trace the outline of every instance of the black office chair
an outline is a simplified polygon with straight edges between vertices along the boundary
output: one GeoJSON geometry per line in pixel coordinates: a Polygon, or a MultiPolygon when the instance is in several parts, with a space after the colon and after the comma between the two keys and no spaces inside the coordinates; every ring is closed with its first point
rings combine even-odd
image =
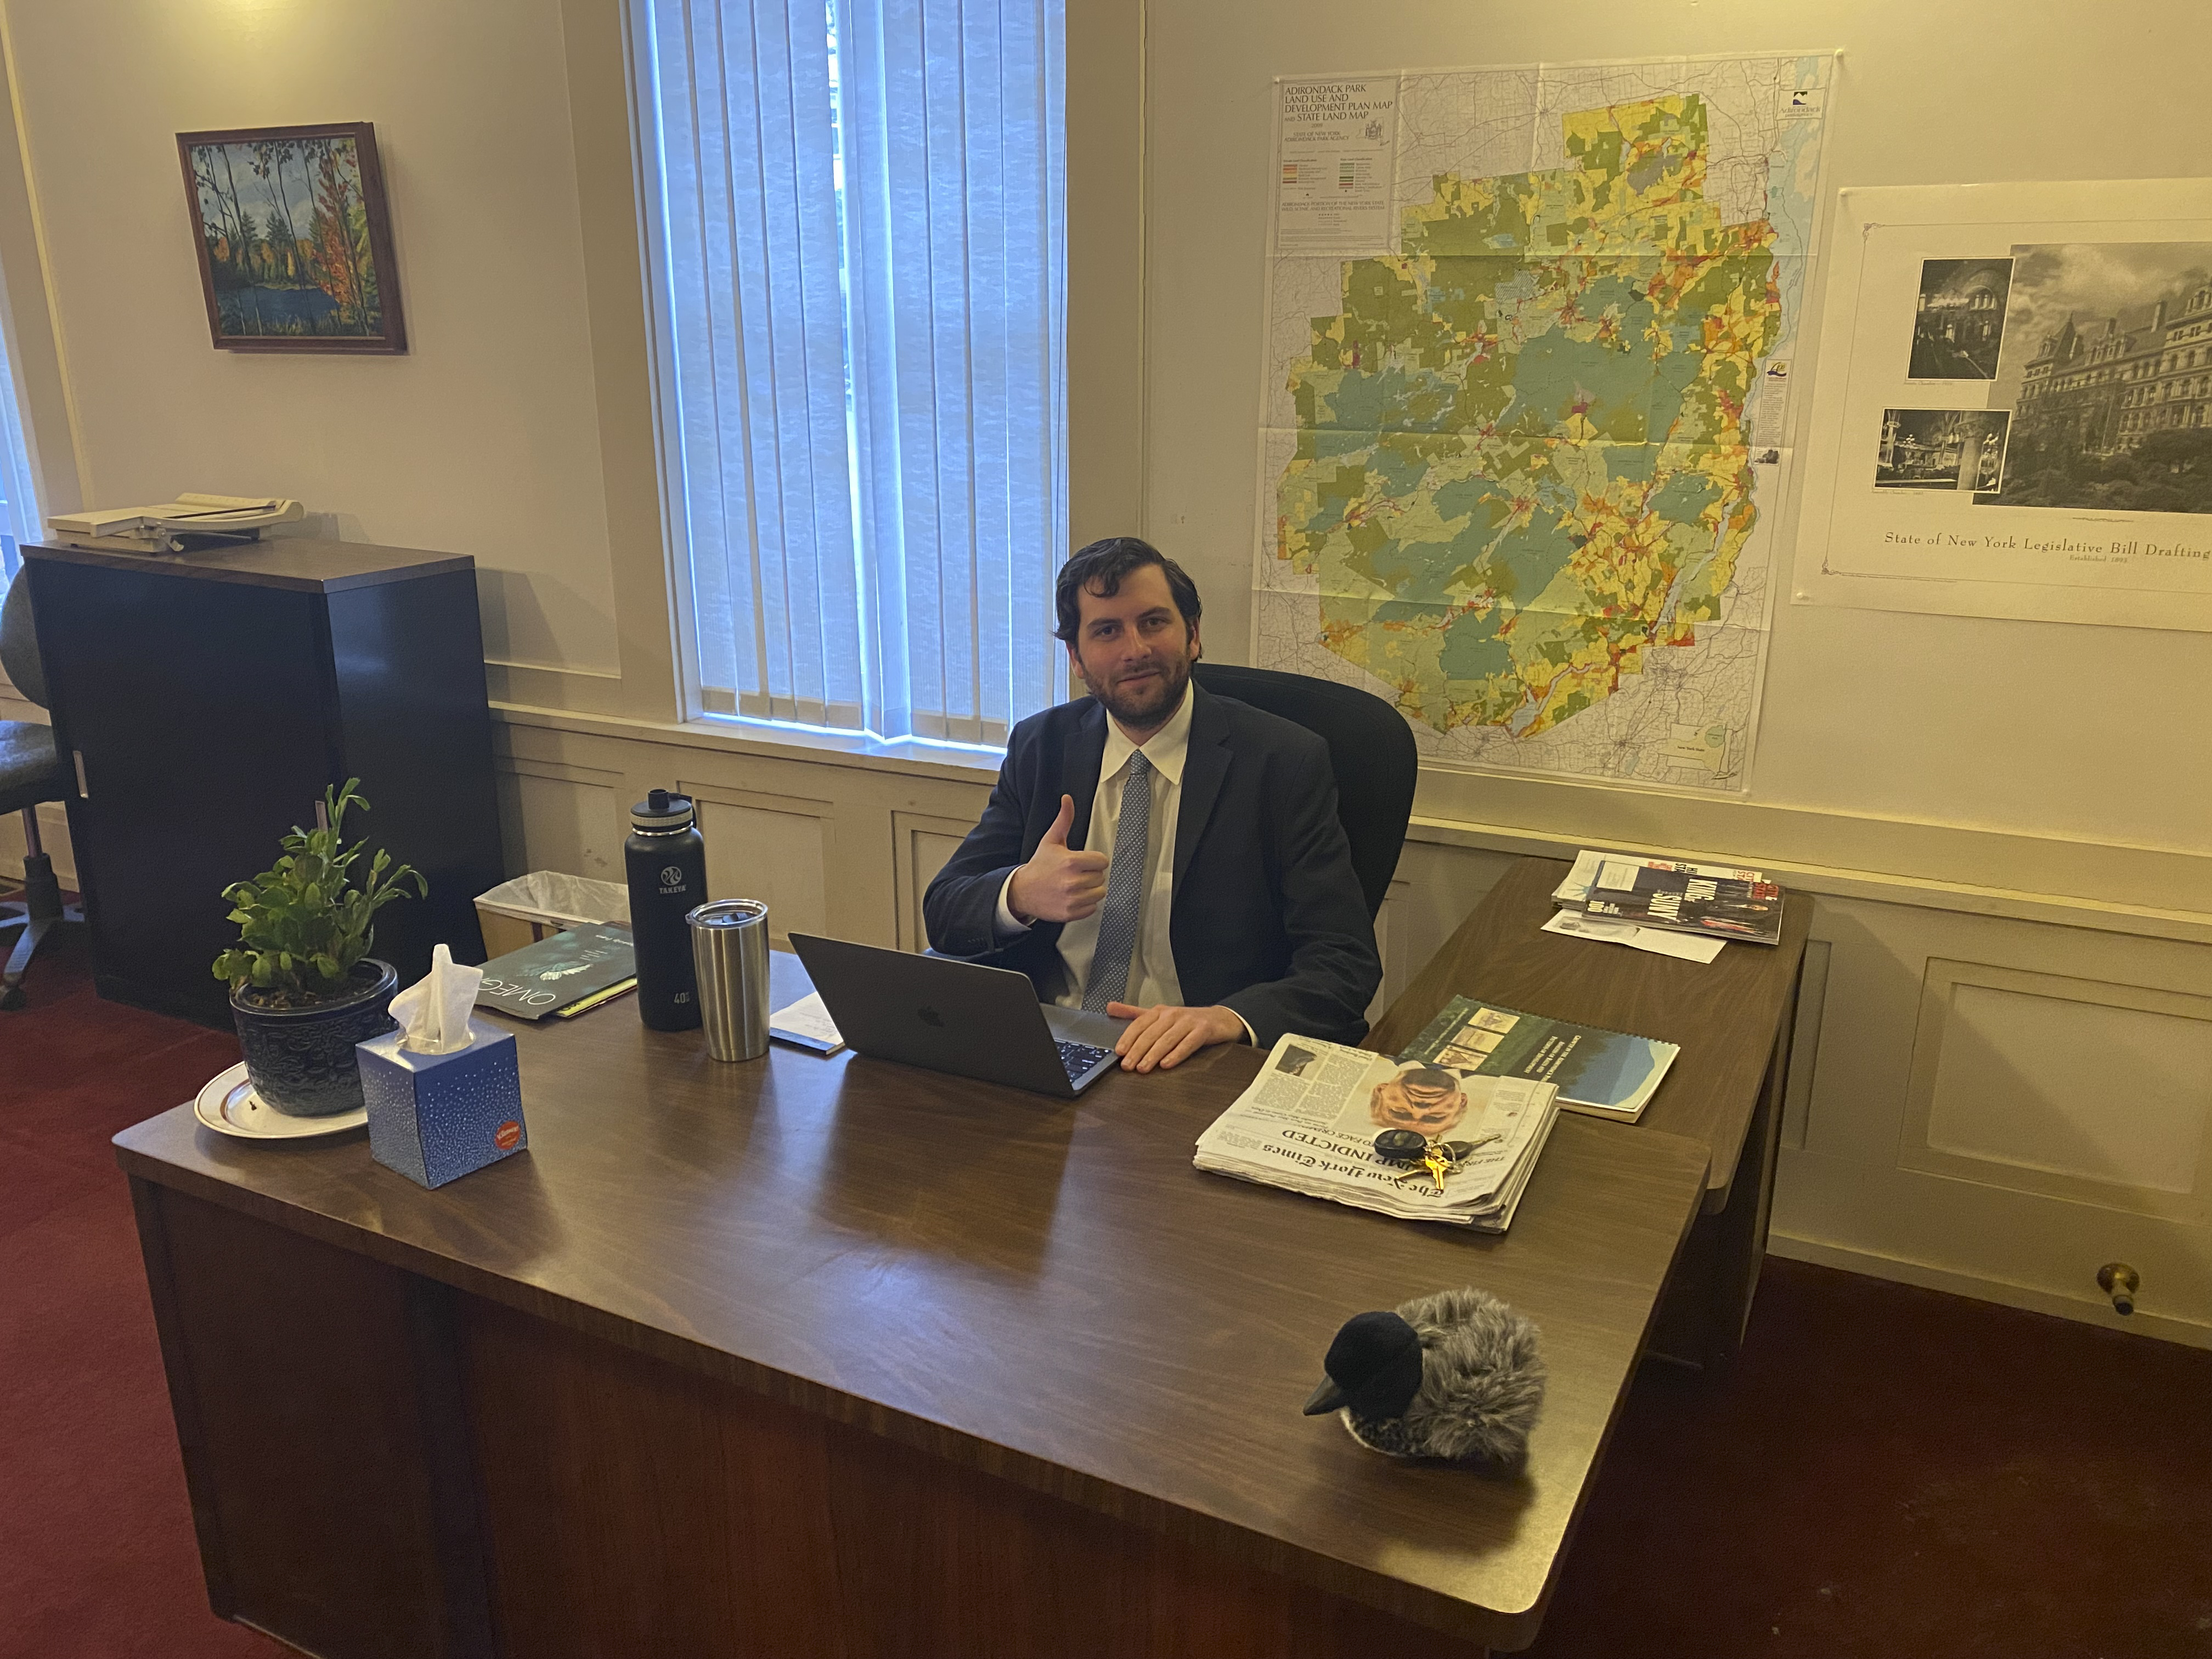
{"type": "MultiPolygon", "coordinates": [[[[21,1009],[26,1002],[21,981],[40,942],[59,922],[83,921],[80,908],[64,905],[50,858],[43,850],[35,808],[41,803],[65,800],[70,794],[68,766],[58,751],[50,726],[28,721],[0,720],[0,815],[20,811],[27,840],[21,898],[0,904],[0,929],[21,928],[0,977],[0,1010],[21,1009]]],[[[20,570],[0,608],[0,667],[21,696],[43,708],[50,705],[34,634],[28,580],[20,570]]]]}
{"type": "Polygon", "coordinates": [[[1353,687],[1295,673],[1200,661],[1193,674],[1206,691],[1240,701],[1312,730],[1327,742],[1338,791],[1338,814],[1350,843],[1352,861],[1372,916],[1383,902],[1401,850],[1417,783],[1419,751],[1404,716],[1382,699],[1353,687]]]}

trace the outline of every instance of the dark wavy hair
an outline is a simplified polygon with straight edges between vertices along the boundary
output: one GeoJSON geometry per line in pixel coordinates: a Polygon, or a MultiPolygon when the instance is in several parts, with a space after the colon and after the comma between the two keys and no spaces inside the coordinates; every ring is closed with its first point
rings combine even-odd
{"type": "Polygon", "coordinates": [[[1147,565],[1161,568],[1177,611],[1189,629],[1198,624],[1202,610],[1195,583],[1176,562],[1142,539],[1123,536],[1100,539],[1074,552],[1060,571],[1055,589],[1056,638],[1073,644],[1080,627],[1079,594],[1086,591],[1100,598],[1112,598],[1130,572],[1147,565]]]}

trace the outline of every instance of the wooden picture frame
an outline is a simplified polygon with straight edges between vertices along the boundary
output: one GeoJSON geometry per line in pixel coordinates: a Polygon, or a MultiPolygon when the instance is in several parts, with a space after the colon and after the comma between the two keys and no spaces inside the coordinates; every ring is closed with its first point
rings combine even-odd
{"type": "Polygon", "coordinates": [[[219,349],[254,352],[403,353],[406,343],[386,201],[373,123],[361,122],[179,133],[177,138],[213,345],[219,349]]]}

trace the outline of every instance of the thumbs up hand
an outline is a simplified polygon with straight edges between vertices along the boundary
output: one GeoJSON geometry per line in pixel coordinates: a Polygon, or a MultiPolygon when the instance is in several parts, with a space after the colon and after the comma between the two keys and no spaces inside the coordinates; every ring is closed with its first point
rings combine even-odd
{"type": "Polygon", "coordinates": [[[1109,860],[1103,853],[1070,850],[1066,843],[1075,810],[1072,796],[1063,795],[1059,812],[1030,860],[1014,872],[1007,894],[1008,905],[1022,921],[1066,922],[1081,920],[1095,912],[1105,896],[1109,860]]]}

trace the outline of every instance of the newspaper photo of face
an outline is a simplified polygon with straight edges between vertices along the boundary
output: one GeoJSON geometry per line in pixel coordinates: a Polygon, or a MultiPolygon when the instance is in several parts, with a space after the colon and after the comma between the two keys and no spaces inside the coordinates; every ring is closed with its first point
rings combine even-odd
{"type": "Polygon", "coordinates": [[[1337,1126],[1340,1133],[1361,1133],[1377,1129],[1399,1128],[1413,1130],[1433,1141],[1443,1138],[1462,1122],[1469,1105],[1462,1074],[1441,1066],[1413,1063],[1375,1085],[1365,1105],[1365,1124],[1352,1121],[1360,1109],[1357,1104],[1346,1109],[1337,1126]]]}

